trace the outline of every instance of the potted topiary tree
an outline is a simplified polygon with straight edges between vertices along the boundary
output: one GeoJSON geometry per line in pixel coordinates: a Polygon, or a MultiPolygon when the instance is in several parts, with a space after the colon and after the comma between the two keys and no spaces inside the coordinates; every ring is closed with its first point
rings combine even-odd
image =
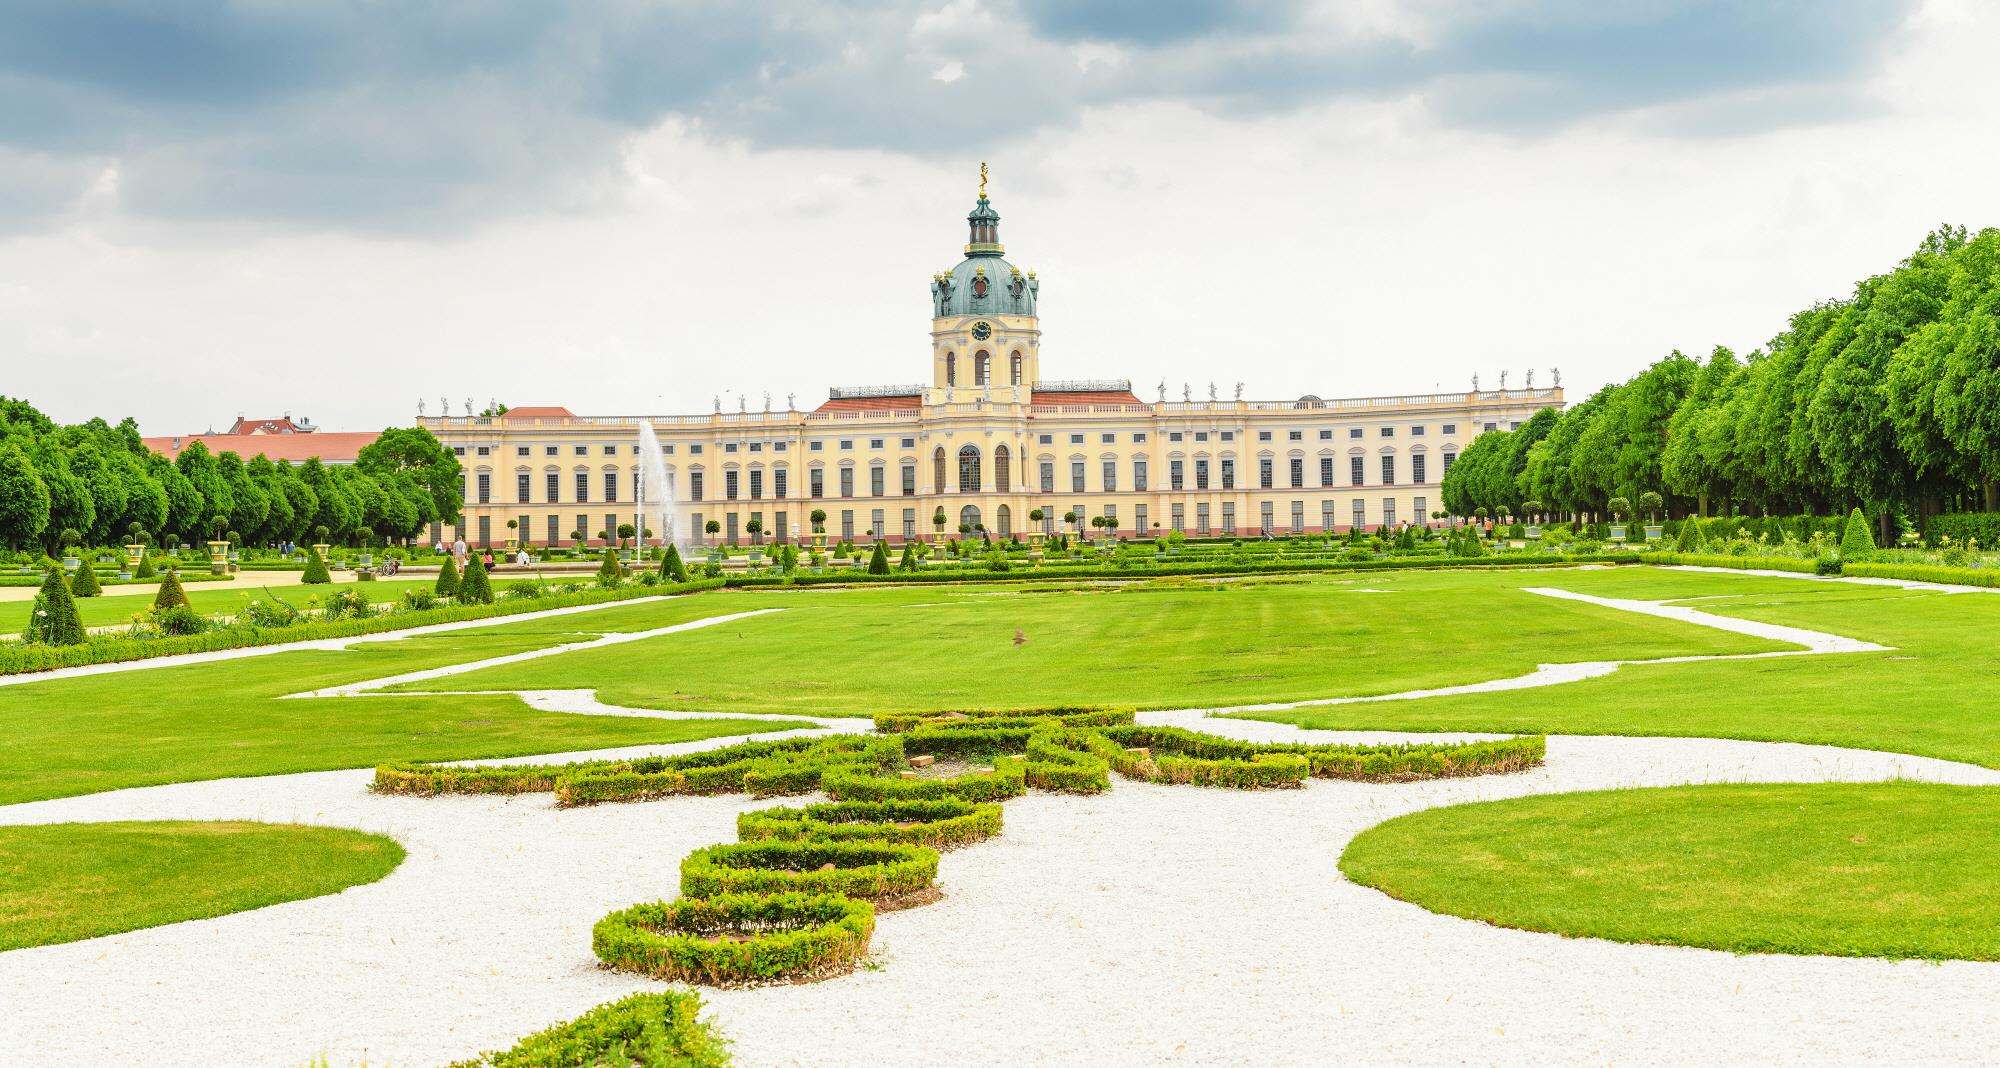
{"type": "Polygon", "coordinates": [[[1642,492],[1639,498],[1639,507],[1647,520],[1642,529],[1644,538],[1648,543],[1658,541],[1663,535],[1663,527],[1659,521],[1664,502],[1660,494],[1653,491],[1642,492]]]}
{"type": "Polygon", "coordinates": [[[637,530],[634,524],[628,523],[621,523],[616,528],[615,533],[619,541],[618,557],[622,560],[630,560],[634,558],[634,552],[629,543],[637,536],[637,530]]]}
{"type": "Polygon", "coordinates": [[[330,528],[323,524],[314,526],[313,531],[315,542],[309,547],[320,557],[323,567],[327,555],[331,547],[328,541],[330,533],[330,528]]]}
{"type": "Polygon", "coordinates": [[[1621,496],[1614,496],[1607,501],[1607,509],[1612,515],[1613,521],[1609,529],[1608,540],[1615,542],[1624,542],[1626,538],[1626,526],[1623,520],[1631,511],[1631,504],[1628,498],[1621,496]]]}
{"type": "Polygon", "coordinates": [[[935,529],[934,540],[934,545],[942,546],[945,540],[944,530],[948,521],[943,507],[939,505],[933,513],[932,522],[935,529]]]}
{"type": "Polygon", "coordinates": [[[517,518],[509,518],[505,524],[509,532],[506,547],[510,555],[520,544],[518,533],[520,523],[517,518]]]}
{"type": "MultiPolygon", "coordinates": [[[[707,555],[710,563],[720,564],[726,556],[719,543],[711,541],[707,555]]],[[[719,521],[711,519],[704,523],[704,532],[713,540],[720,532],[722,528],[719,521]]]]}
{"type": "Polygon", "coordinates": [[[228,557],[229,541],[227,537],[228,521],[226,516],[216,515],[210,518],[207,525],[212,537],[206,544],[210,555],[211,571],[215,574],[226,574],[228,570],[228,557]]]}

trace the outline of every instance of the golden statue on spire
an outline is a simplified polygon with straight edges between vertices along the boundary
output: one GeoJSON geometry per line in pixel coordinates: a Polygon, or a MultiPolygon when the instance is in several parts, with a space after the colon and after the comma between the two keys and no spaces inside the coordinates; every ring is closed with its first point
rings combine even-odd
{"type": "Polygon", "coordinates": [[[987,198],[987,193],[986,189],[988,180],[988,171],[986,162],[982,161],[980,165],[980,176],[979,199],[983,200],[987,198]]]}

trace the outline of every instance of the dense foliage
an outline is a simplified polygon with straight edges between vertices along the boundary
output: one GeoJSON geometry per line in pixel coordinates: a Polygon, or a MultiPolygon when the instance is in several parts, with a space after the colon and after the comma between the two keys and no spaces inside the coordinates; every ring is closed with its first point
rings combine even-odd
{"type": "Polygon", "coordinates": [[[2000,509],[2000,229],[1969,235],[1963,227],[1938,229],[1893,271],[1860,282],[1851,296],[1801,310],[1764,350],[1743,357],[1718,346],[1705,362],[1675,352],[1621,384],[1608,385],[1562,414],[1546,410],[1513,431],[1490,431],[1469,444],[1446,475],[1441,496],[1452,514],[1604,513],[1615,496],[1638,500],[1657,492],[1667,513],[1838,514],[1857,504],[1877,518],[1897,513],[1925,516],[1966,508],[2000,509]]]}
{"type": "Polygon", "coordinates": [[[88,545],[116,545],[139,535],[166,542],[196,543],[232,530],[248,543],[306,542],[322,526],[339,542],[406,538],[432,522],[456,516],[462,507],[463,479],[455,456],[422,428],[392,428],[360,452],[354,466],[326,465],[312,458],[299,465],[227,452],[212,454],[197,440],[171,460],[146,449],[133,419],[110,425],[100,419],[62,427],[26,402],[0,397],[0,547],[57,550],[64,530],[74,531],[88,545]]]}

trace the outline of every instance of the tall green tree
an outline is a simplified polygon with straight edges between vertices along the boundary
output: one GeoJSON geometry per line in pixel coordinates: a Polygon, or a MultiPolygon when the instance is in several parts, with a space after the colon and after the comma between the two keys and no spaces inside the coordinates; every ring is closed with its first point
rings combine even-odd
{"type": "Polygon", "coordinates": [[[18,549],[36,542],[50,524],[50,494],[35,465],[16,441],[0,442],[0,542],[12,549],[18,549]]]}

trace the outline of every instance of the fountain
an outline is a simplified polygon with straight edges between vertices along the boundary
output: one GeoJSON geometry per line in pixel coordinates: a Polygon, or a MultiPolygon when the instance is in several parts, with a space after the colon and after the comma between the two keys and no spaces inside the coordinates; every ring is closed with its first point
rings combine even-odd
{"type": "MultiPolygon", "coordinates": [[[[658,439],[650,422],[642,419],[639,423],[638,442],[642,471],[638,508],[639,525],[642,531],[651,526],[663,544],[678,544],[684,555],[694,546],[679,539],[683,533],[693,534],[682,524],[676,490],[670,475],[666,472],[658,439]]],[[[641,548],[646,544],[642,535],[641,548]]]]}

